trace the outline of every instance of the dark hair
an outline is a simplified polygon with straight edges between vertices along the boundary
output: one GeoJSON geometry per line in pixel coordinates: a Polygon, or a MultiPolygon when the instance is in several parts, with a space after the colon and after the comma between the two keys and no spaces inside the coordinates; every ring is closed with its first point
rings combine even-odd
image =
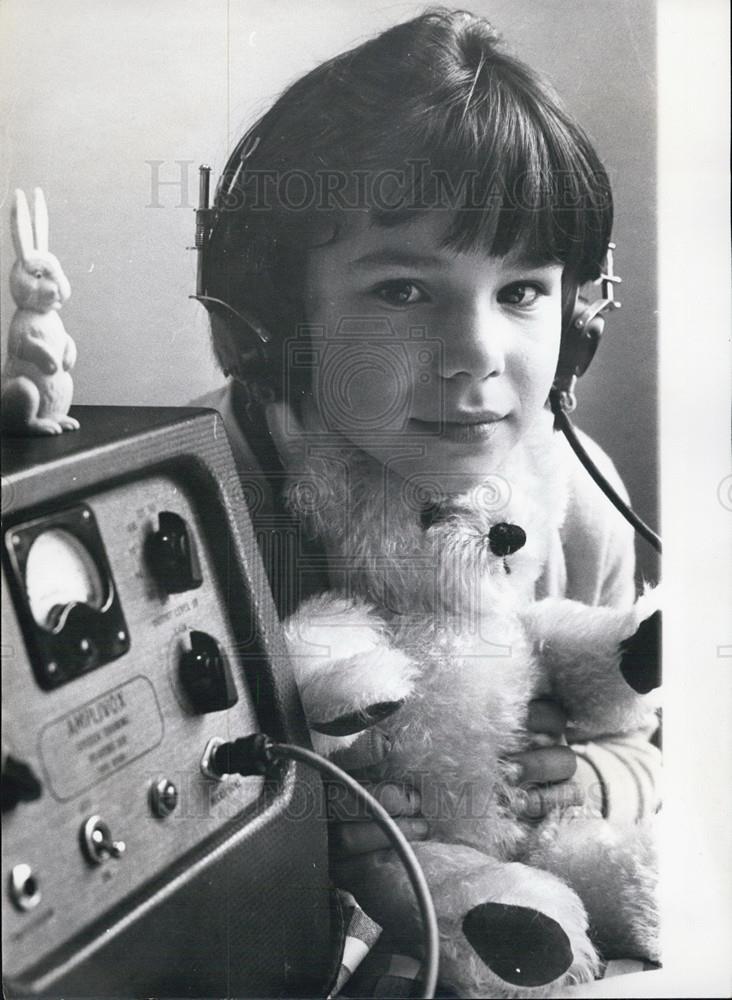
{"type": "MultiPolygon", "coordinates": [[[[293,84],[246,134],[219,191],[217,219],[207,252],[207,292],[256,317],[274,335],[266,380],[276,393],[281,392],[282,359],[276,351],[304,320],[300,306],[304,255],[308,248],[337,238],[348,224],[348,211],[368,211],[376,223],[389,227],[429,208],[448,209],[453,217],[445,242],[457,249],[481,248],[499,257],[517,246],[535,259],[564,263],[565,322],[581,284],[598,276],[612,227],[612,199],[607,175],[586,134],[561,105],[554,92],[525,65],[503,50],[489,22],[466,12],[436,9],[392,28],[369,41],[322,64],[293,84]]],[[[221,366],[255,382],[263,378],[229,320],[212,321],[215,350],[221,366]]]]}

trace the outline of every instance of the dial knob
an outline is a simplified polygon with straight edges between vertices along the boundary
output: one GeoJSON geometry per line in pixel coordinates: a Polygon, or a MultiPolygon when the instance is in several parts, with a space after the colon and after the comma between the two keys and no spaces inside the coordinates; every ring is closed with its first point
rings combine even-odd
{"type": "Polygon", "coordinates": [[[226,710],[236,704],[238,696],[227,657],[214,638],[205,632],[191,630],[190,635],[191,649],[183,651],[180,661],[180,680],[187,695],[197,712],[204,713],[226,710]]]}
{"type": "Polygon", "coordinates": [[[3,812],[13,809],[18,803],[33,801],[41,797],[42,791],[41,783],[30,766],[8,754],[4,760],[2,765],[1,804],[3,812]]]}
{"type": "Polygon", "coordinates": [[[154,575],[168,594],[180,593],[201,587],[202,577],[194,540],[184,519],[179,515],[170,511],[160,511],[158,518],[158,529],[148,537],[147,553],[154,575]]]}

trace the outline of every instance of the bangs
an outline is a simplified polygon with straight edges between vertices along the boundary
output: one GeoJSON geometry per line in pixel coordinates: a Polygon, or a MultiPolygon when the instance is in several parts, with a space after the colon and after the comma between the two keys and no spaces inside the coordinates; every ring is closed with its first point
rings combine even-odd
{"type": "Polygon", "coordinates": [[[612,198],[607,175],[585,135],[557,106],[541,103],[517,86],[510,87],[485,65],[477,73],[464,101],[450,106],[437,100],[401,156],[401,168],[386,168],[394,179],[393,190],[388,193],[389,204],[370,206],[374,223],[387,227],[398,225],[424,210],[448,211],[454,220],[443,242],[456,251],[478,250],[495,257],[517,252],[531,259],[564,264],[581,283],[596,278],[610,238],[612,223],[612,198]]]}
{"type": "Polygon", "coordinates": [[[489,23],[464,12],[436,10],[394,27],[368,42],[325,63],[294,83],[244,137],[226,194],[217,198],[217,222],[211,244],[209,278],[212,288],[225,282],[227,292],[279,302],[298,298],[307,250],[338,240],[365,214],[374,225],[394,227],[426,211],[448,212],[444,244],[457,251],[479,250],[492,257],[519,254],[528,260],[562,263],[566,279],[578,286],[599,276],[611,234],[613,209],[608,177],[585,132],[563,108],[551,89],[524,64],[505,52],[489,23]]]}

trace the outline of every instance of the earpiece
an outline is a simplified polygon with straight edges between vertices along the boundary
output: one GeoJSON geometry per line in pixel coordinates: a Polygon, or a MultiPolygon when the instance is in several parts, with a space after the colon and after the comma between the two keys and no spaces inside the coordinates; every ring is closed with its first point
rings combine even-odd
{"type": "MultiPolygon", "coordinates": [[[[259,140],[246,136],[237,146],[228,161],[218,185],[213,207],[209,207],[211,168],[207,165],[199,165],[199,203],[196,213],[195,243],[193,248],[197,253],[196,293],[189,297],[201,302],[209,312],[223,312],[235,317],[251,341],[251,347],[244,352],[250,362],[252,358],[267,363],[266,346],[271,342],[271,335],[254,314],[235,308],[225,300],[208,294],[207,271],[207,253],[213,230],[221,211],[226,208],[226,201],[233,190],[246,159],[256,148],[259,140]]],[[[225,375],[237,375],[236,370],[225,370],[225,375]]]]}
{"type": "Polygon", "coordinates": [[[606,313],[621,307],[621,303],[614,298],[614,286],[623,280],[614,273],[613,252],[616,244],[610,242],[608,247],[600,276],[595,283],[601,286],[601,297],[591,302],[578,295],[571,318],[562,333],[560,353],[553,389],[558,396],[562,410],[567,413],[573,412],[576,407],[575,390],[577,379],[585,373],[595,355],[604,327],[606,313]]]}

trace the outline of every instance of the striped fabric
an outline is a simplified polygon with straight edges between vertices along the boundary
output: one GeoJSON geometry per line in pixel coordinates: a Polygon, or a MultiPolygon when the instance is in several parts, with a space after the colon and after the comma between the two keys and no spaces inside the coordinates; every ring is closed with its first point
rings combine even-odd
{"type": "Polygon", "coordinates": [[[352,895],[344,890],[338,889],[337,893],[344,920],[344,937],[339,969],[333,989],[327,998],[344,995],[341,991],[376,943],[382,931],[381,927],[364,913],[352,895]]]}
{"type": "Polygon", "coordinates": [[[661,755],[659,750],[648,741],[647,737],[639,735],[634,737],[607,738],[600,742],[572,745],[579,759],[574,782],[584,789],[585,805],[594,808],[605,817],[620,822],[633,822],[656,811],[660,800],[660,783],[661,755]]]}
{"type": "MultiPolygon", "coordinates": [[[[388,998],[406,998],[419,996],[421,991],[420,975],[421,969],[420,963],[412,957],[392,952],[376,949],[362,964],[357,974],[347,985],[340,996],[351,998],[373,998],[377,1000],[388,998]]],[[[453,998],[455,994],[445,991],[438,991],[436,995],[443,998],[453,998]]]]}

